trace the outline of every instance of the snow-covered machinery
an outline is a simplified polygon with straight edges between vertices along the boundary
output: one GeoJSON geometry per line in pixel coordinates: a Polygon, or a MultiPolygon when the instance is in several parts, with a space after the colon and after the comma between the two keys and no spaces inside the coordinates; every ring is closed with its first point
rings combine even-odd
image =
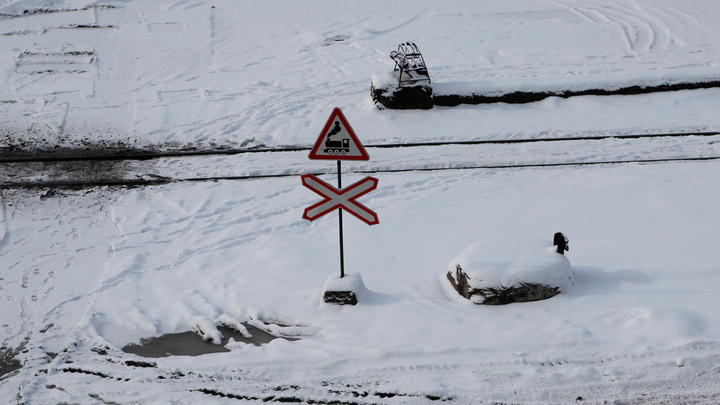
{"type": "Polygon", "coordinates": [[[397,72],[398,82],[398,86],[403,86],[404,84],[413,85],[423,82],[431,83],[431,81],[423,57],[415,43],[407,42],[399,44],[397,51],[390,52],[390,57],[395,63],[394,71],[397,72]]]}

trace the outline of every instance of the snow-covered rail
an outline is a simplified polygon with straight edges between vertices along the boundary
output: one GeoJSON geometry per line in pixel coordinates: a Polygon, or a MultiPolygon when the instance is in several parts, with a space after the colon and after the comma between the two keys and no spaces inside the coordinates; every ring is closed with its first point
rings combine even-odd
{"type": "MultiPolygon", "coordinates": [[[[352,162],[344,166],[346,171],[366,173],[441,170],[527,168],[628,163],[650,163],[720,159],[720,133],[699,133],[692,134],[638,135],[537,139],[483,140],[441,143],[395,144],[368,146],[372,159],[367,162],[352,162]]],[[[307,160],[307,148],[294,147],[282,149],[252,150],[209,152],[187,152],[121,157],[54,158],[15,162],[0,162],[0,187],[96,186],[103,185],[147,185],[179,181],[241,180],[246,179],[295,176],[308,173],[323,174],[332,172],[327,163],[307,160]]]]}

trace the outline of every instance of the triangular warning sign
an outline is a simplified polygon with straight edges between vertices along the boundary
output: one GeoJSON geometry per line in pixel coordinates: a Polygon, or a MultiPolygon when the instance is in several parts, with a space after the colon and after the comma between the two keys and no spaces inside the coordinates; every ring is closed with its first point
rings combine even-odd
{"type": "Polygon", "coordinates": [[[334,160],[369,160],[369,156],[343,114],[339,108],[334,108],[309,155],[309,159],[334,160]]]}

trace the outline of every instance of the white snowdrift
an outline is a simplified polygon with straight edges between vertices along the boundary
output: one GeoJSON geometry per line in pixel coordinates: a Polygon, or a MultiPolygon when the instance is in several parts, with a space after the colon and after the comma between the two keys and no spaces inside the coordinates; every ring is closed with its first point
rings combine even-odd
{"type": "Polygon", "coordinates": [[[215,344],[221,344],[223,337],[222,333],[218,330],[214,322],[208,318],[204,316],[199,315],[194,317],[191,325],[191,330],[199,335],[206,341],[211,341],[215,344]]]}
{"type": "MultiPolygon", "coordinates": [[[[0,245],[0,346],[18,350],[15,358],[24,367],[0,379],[0,399],[29,404],[142,403],[194,404],[284,401],[326,403],[464,403],[587,403],[720,403],[717,380],[720,351],[719,295],[720,165],[719,161],[528,169],[487,169],[378,173],[382,187],[361,199],[384,219],[376,228],[350,218],[345,224],[347,273],[361,273],[371,290],[362,306],[341,308],[317,303],[325,282],[337,266],[337,222],[333,213],[312,223],[301,219],[303,209],[317,201],[294,177],[242,181],[182,182],[149,188],[73,190],[2,190],[5,236],[0,245]],[[543,234],[559,228],[573,236],[572,262],[575,286],[553,299],[518,306],[482,307],[444,295],[437,273],[471,240],[543,234]],[[144,338],[187,331],[194,325],[211,339],[222,315],[304,338],[294,341],[278,339],[260,347],[235,343],[233,352],[193,357],[167,357],[145,366],[119,348],[144,338]]],[[[319,0],[310,7],[304,2],[128,0],[90,9],[78,1],[5,1],[0,20],[0,127],[0,146],[82,146],[89,143],[186,147],[312,145],[333,107],[340,107],[365,145],[429,141],[720,130],[717,107],[720,89],[618,97],[553,98],[525,105],[466,106],[419,111],[378,111],[369,99],[371,73],[393,69],[388,54],[399,42],[412,41],[420,45],[434,82],[542,84],[551,78],[613,82],[671,72],[680,77],[716,67],[720,56],[720,6],[716,0],[583,0],[479,2],[414,0],[347,2],[319,0]],[[24,15],[23,9],[48,8],[47,12],[24,15]]],[[[439,151],[428,147],[400,156],[391,147],[371,154],[373,168],[419,168],[431,160],[511,164],[516,161],[593,161],[595,149],[603,157],[626,157],[623,139],[610,142],[570,143],[562,147],[521,145],[439,151]]],[[[294,173],[307,167],[287,153],[263,153],[231,165],[244,173],[294,173]]],[[[701,137],[681,146],[674,157],[720,156],[720,143],[701,137]]],[[[198,167],[179,158],[156,163],[193,178],[198,167]]],[[[630,147],[631,156],[652,158],[665,141],[651,137],[652,149],[630,147]]],[[[307,170],[328,172],[335,168],[308,163],[307,170]]]]}
{"type": "MultiPolygon", "coordinates": [[[[499,289],[503,290],[512,287],[517,287],[527,283],[539,284],[556,288],[565,293],[574,282],[572,268],[568,259],[565,255],[557,253],[551,242],[541,239],[524,240],[520,239],[492,240],[481,241],[471,244],[449,263],[448,272],[454,274],[458,266],[468,275],[473,288],[484,289],[499,289]]],[[[475,298],[482,301],[482,297],[475,298]]]]}

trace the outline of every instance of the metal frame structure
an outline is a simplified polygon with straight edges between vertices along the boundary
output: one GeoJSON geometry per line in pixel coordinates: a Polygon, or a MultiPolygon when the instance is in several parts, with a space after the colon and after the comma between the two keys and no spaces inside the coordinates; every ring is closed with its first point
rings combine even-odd
{"type": "Polygon", "coordinates": [[[390,57],[395,63],[394,71],[398,72],[398,86],[405,84],[414,84],[425,81],[430,85],[431,82],[424,59],[415,43],[407,42],[398,45],[398,50],[390,52],[390,57]]]}

